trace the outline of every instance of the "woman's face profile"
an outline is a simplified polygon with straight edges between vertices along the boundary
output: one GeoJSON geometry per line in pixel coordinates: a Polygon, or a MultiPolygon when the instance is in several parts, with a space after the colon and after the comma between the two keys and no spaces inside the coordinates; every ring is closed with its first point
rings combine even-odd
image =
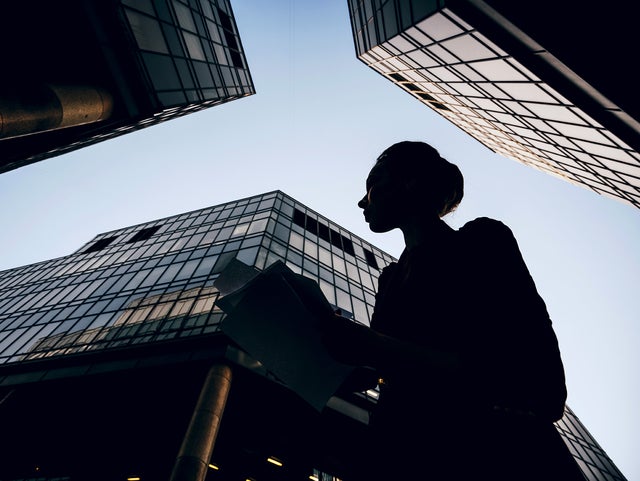
{"type": "Polygon", "coordinates": [[[404,203],[406,196],[405,189],[396,181],[390,176],[389,167],[383,162],[378,162],[372,169],[367,177],[366,186],[366,195],[358,202],[358,206],[363,209],[365,220],[369,225],[370,231],[378,233],[387,232],[395,228],[399,227],[399,221],[407,207],[404,203]]]}

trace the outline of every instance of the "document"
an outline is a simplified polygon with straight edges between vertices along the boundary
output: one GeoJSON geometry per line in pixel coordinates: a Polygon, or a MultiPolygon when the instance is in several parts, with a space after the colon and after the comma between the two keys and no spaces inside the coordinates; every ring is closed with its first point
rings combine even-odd
{"type": "Polygon", "coordinates": [[[318,411],[322,410],[328,401],[353,371],[354,367],[337,362],[328,354],[321,340],[320,322],[333,314],[333,309],[316,282],[292,271],[280,260],[261,272],[234,259],[226,267],[214,284],[222,292],[217,304],[226,314],[221,330],[243,350],[260,363],[281,382],[300,396],[318,411]]]}

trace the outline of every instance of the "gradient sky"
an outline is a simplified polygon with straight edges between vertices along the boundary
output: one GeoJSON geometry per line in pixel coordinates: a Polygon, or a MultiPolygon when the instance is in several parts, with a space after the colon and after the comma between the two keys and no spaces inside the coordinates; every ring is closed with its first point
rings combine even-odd
{"type": "Polygon", "coordinates": [[[398,258],[403,248],[401,233],[370,234],[356,203],[364,193],[364,180],[378,153],[399,140],[422,140],[431,143],[444,157],[459,165],[466,178],[465,198],[457,211],[445,219],[456,228],[479,215],[500,219],[513,230],[532,275],[552,317],[565,364],[570,406],[629,481],[640,480],[640,409],[640,324],[637,317],[640,310],[640,210],[547,175],[493,153],[356,59],[345,0],[231,0],[257,94],[0,175],[0,270],[70,254],[99,233],[278,189],[398,258]]]}

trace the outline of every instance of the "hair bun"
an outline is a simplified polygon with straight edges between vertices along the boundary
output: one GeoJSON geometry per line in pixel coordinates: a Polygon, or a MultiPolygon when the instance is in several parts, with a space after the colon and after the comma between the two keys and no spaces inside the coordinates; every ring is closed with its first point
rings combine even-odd
{"type": "Polygon", "coordinates": [[[401,181],[417,185],[420,192],[416,192],[418,198],[424,199],[424,193],[427,192],[431,208],[436,210],[437,214],[441,217],[455,210],[463,198],[464,184],[463,176],[459,168],[454,164],[443,158],[435,148],[425,142],[415,141],[403,141],[392,145],[379,156],[377,162],[384,162],[391,176],[401,181]]]}

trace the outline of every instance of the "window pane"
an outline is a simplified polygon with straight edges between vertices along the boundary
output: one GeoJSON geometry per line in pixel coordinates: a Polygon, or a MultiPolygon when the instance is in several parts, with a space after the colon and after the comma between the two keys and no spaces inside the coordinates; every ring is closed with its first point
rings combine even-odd
{"type": "Polygon", "coordinates": [[[139,14],[127,8],[126,12],[130,27],[133,32],[140,49],[153,51],[161,53],[168,53],[168,49],[161,31],[159,23],[155,20],[145,15],[139,14]]]}
{"type": "Polygon", "coordinates": [[[169,90],[181,88],[180,82],[172,61],[169,57],[157,54],[143,53],[143,59],[148,71],[154,86],[156,90],[169,90]]]}
{"type": "Polygon", "coordinates": [[[202,62],[192,62],[195,69],[196,75],[201,87],[205,88],[214,86],[213,80],[207,64],[202,62]]]}
{"type": "Polygon", "coordinates": [[[189,55],[192,59],[205,61],[206,59],[199,37],[190,33],[184,31],[182,32],[189,55]]]}
{"type": "Polygon", "coordinates": [[[182,4],[175,0],[173,3],[178,20],[181,27],[187,30],[194,32],[196,31],[196,29],[190,9],[186,6],[182,4]]]}

